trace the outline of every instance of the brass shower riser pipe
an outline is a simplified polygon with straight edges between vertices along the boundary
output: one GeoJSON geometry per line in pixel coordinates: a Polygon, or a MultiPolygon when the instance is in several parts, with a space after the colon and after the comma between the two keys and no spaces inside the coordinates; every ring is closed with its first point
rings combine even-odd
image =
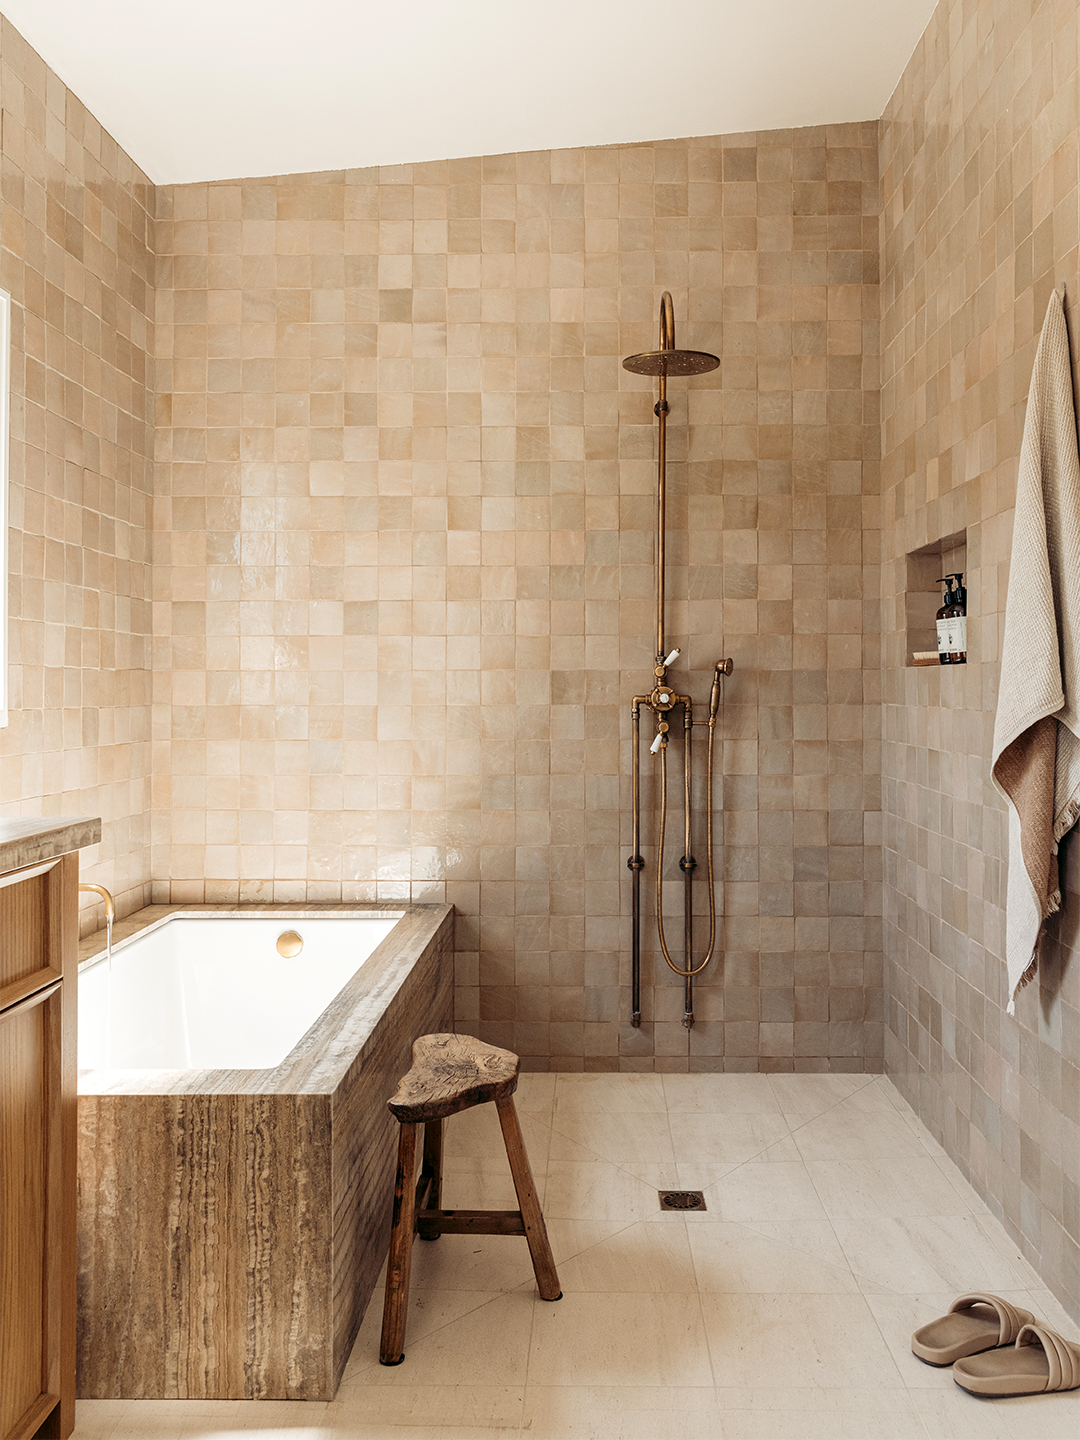
{"type": "Polygon", "coordinates": [[[665,291],[660,303],[659,350],[629,357],[622,364],[631,372],[659,377],[659,397],[653,411],[658,421],[656,579],[656,648],[653,691],[632,698],[632,853],[627,862],[631,872],[632,937],[631,942],[631,1024],[637,1028],[641,1023],[641,874],[646,862],[641,854],[640,724],[643,707],[656,718],[656,735],[649,750],[658,757],[660,794],[656,870],[657,939],[666,964],[684,979],[684,1026],[693,1027],[693,978],[710,963],[715,949],[717,932],[713,857],[713,762],[715,727],[721,696],[721,675],[731,674],[731,659],[718,662],[714,671],[707,722],[694,722],[692,698],[676,693],[666,680],[667,670],[681,652],[667,649],[665,618],[666,564],[666,524],[667,376],[705,373],[719,366],[719,359],[703,352],[676,350],[672,298],[665,291]],[[667,817],[667,755],[671,712],[681,707],[683,714],[683,765],[684,843],[680,866],[683,873],[683,966],[677,965],[670,955],[665,932],[663,909],[663,870],[667,817]],[[693,956],[693,879],[697,864],[692,854],[693,730],[695,723],[708,725],[707,797],[707,867],[710,925],[709,941],[704,958],[695,966],[693,956]]]}

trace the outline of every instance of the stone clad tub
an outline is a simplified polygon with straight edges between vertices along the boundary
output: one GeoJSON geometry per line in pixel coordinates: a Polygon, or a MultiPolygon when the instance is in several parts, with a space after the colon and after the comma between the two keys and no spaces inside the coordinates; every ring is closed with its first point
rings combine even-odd
{"type": "Polygon", "coordinates": [[[112,1003],[106,1002],[106,961],[85,964],[80,979],[78,1395],[95,1398],[330,1398],[334,1395],[385,1255],[392,1207],[397,1128],[384,1103],[408,1065],[416,1035],[452,1028],[453,908],[408,902],[396,905],[152,906],[118,924],[114,942],[112,1003]],[[299,955],[278,954],[277,937],[294,930],[304,941],[299,955]],[[367,919],[377,931],[366,939],[339,930],[343,921],[361,931],[367,919]],[[262,932],[241,943],[245,925],[262,932]]]}

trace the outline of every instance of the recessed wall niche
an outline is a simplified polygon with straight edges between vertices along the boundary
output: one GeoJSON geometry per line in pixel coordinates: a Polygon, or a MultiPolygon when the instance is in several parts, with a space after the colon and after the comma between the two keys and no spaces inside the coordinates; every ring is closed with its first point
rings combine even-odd
{"type": "Polygon", "coordinates": [[[914,653],[937,651],[936,613],[942,604],[943,589],[940,580],[944,575],[959,572],[967,573],[967,532],[964,528],[907,554],[906,561],[907,568],[905,606],[905,666],[914,667],[914,653]]]}

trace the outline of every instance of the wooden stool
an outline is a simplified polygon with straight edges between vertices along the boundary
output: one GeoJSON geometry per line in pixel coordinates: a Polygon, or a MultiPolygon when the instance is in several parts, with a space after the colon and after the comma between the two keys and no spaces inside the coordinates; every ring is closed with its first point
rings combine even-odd
{"type": "Polygon", "coordinates": [[[445,1233],[524,1235],[527,1239],[540,1296],[549,1302],[561,1299],[561,1291],[513,1100],[518,1081],[518,1056],[468,1036],[452,1034],[422,1035],[413,1045],[413,1065],[387,1104],[400,1123],[398,1158],[379,1362],[387,1366],[402,1363],[407,1313],[413,1231],[430,1241],[445,1233]],[[496,1104],[520,1211],[441,1210],[442,1119],[490,1100],[496,1104]],[[414,1182],[418,1123],[425,1125],[420,1179],[414,1182]]]}

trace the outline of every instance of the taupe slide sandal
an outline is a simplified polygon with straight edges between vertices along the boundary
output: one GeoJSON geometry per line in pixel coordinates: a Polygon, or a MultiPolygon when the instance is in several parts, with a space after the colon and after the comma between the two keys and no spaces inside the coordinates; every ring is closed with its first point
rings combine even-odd
{"type": "Polygon", "coordinates": [[[941,1367],[948,1366],[965,1357],[1003,1346],[1012,1346],[1022,1327],[1034,1319],[1030,1312],[1013,1306],[1005,1300],[991,1294],[969,1294],[958,1297],[952,1304],[948,1313],[917,1330],[912,1337],[911,1347],[914,1354],[926,1363],[941,1367]]]}
{"type": "Polygon", "coordinates": [[[1036,1323],[1023,1326],[1013,1346],[967,1357],[953,1365],[953,1378],[959,1386],[978,1396],[1005,1397],[1063,1391],[1080,1387],[1080,1345],[1068,1341],[1044,1324],[1036,1323]]]}

